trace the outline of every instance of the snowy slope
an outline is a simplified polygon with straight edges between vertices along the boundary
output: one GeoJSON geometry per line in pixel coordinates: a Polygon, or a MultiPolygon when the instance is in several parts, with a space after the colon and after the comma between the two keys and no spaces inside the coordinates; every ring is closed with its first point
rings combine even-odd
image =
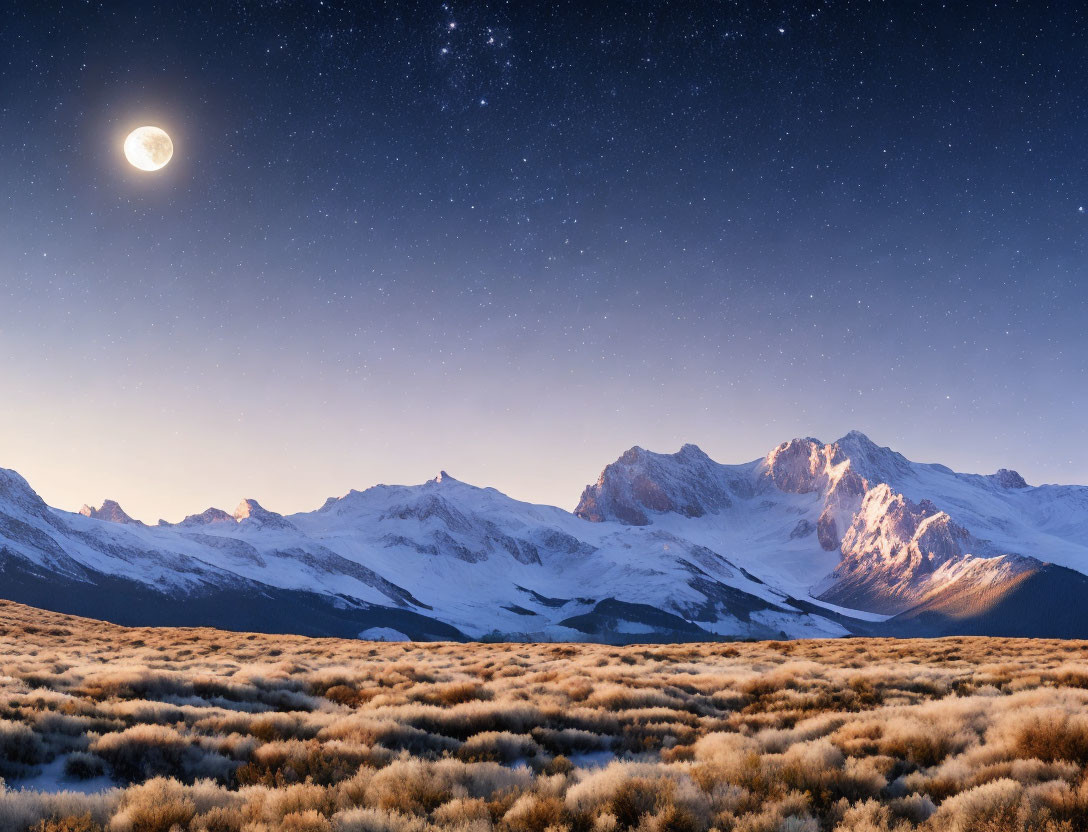
{"type": "MultiPolygon", "coordinates": [[[[93,587],[109,575],[186,604],[192,597],[253,591],[255,587],[323,597],[332,605],[388,614],[399,610],[453,627],[444,634],[550,639],[663,637],[842,635],[842,625],[791,606],[784,594],[759,582],[710,549],[663,530],[588,523],[561,509],[518,502],[492,489],[477,488],[444,475],[419,486],[380,486],[328,501],[320,510],[284,518],[246,499],[233,514],[212,508],[177,523],[151,527],[129,522],[120,507],[97,512],[116,521],[48,509],[19,476],[11,472],[13,498],[0,503],[1,569],[5,563],[63,576],[93,587]],[[646,624],[646,608],[664,611],[669,618],[646,624]],[[605,603],[611,625],[601,625],[600,605],[605,603]]],[[[280,628],[290,629],[293,610],[283,607],[280,628]]],[[[442,635],[416,627],[416,635],[442,635]]]]}
{"type": "Polygon", "coordinates": [[[663,530],[634,528],[619,524],[591,524],[560,509],[515,501],[499,492],[468,485],[444,474],[417,487],[380,486],[330,501],[319,511],[287,518],[311,538],[406,585],[456,627],[474,636],[492,632],[535,638],[577,638],[579,633],[563,623],[572,617],[588,613],[604,599],[655,606],[680,617],[707,623],[735,635],[776,635],[785,626],[786,632],[842,634],[841,626],[814,620],[785,605],[785,596],[754,580],[714,551],[663,530]]]}
{"type": "Polygon", "coordinates": [[[1016,472],[1003,469],[992,475],[959,474],[941,465],[915,463],[855,431],[828,445],[810,438],[785,441],[762,459],[744,466],[721,465],[696,457],[690,445],[677,454],[659,456],[634,448],[606,469],[596,484],[587,488],[575,513],[599,522],[636,522],[663,528],[715,549],[750,573],[797,598],[838,605],[860,618],[862,613],[896,615],[920,606],[945,616],[934,626],[962,632],[966,621],[1000,605],[1006,591],[1017,590],[1019,607],[1029,606],[1025,587],[1051,586],[1055,568],[1068,568],[1059,578],[1068,586],[1088,588],[1088,488],[1077,486],[1028,486],[1016,472]],[[720,507],[712,512],[686,512],[681,506],[701,504],[694,492],[703,485],[720,507]]]}
{"type": "Polygon", "coordinates": [[[211,507],[176,524],[149,526],[133,521],[114,501],[76,514],[50,509],[17,473],[0,469],[0,596],[130,623],[185,623],[339,635],[393,631],[417,638],[587,639],[612,641],[843,635],[849,632],[967,631],[1004,602],[1026,610],[1048,586],[1076,592],[1088,566],[1088,487],[1028,486],[1013,471],[987,476],[958,474],[942,466],[914,463],[854,432],[829,445],[809,438],[786,441],[760,459],[739,465],[717,464],[693,444],[669,455],[633,448],[604,469],[597,483],[586,488],[575,512],[520,502],[495,490],[462,483],[445,473],[419,486],[377,486],[330,499],[318,510],[283,517],[246,498],[232,513],[211,507]],[[1056,576],[1052,563],[1078,571],[1056,576]]]}

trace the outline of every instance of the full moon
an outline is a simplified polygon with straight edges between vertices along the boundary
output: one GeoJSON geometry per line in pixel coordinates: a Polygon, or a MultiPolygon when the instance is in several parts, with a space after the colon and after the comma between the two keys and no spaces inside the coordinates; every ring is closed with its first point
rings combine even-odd
{"type": "Polygon", "coordinates": [[[152,126],[144,126],[138,128],[129,134],[124,143],[124,152],[127,159],[134,167],[144,171],[153,171],[161,169],[171,160],[173,153],[173,144],[168,134],[160,128],[152,126]]]}

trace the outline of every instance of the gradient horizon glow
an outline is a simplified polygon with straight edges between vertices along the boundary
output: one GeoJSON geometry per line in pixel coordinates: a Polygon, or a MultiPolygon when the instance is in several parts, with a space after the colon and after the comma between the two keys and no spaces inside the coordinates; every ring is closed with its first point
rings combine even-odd
{"type": "Polygon", "coordinates": [[[687,4],[356,3],[352,2],[10,3],[1,14],[0,182],[5,195],[0,233],[0,466],[17,469],[50,504],[72,510],[110,497],[148,523],[253,498],[282,513],[314,509],[327,497],[380,482],[419,483],[440,471],[526,500],[570,507],[603,466],[633,444],[667,453],[693,441],[719,462],[744,462],[797,435],[832,441],[855,427],[912,458],[979,472],[1015,467],[1031,482],[1088,482],[1084,419],[1088,404],[1088,167],[1088,44],[1083,9],[887,3],[687,4]],[[125,135],[144,123],[165,128],[175,144],[172,163],[154,174],[133,170],[121,153],[125,135]]]}

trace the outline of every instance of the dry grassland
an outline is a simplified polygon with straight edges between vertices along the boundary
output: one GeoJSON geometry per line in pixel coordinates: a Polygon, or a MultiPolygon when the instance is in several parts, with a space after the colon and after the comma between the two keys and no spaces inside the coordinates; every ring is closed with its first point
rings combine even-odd
{"type": "Polygon", "coordinates": [[[1088,643],[994,639],[864,640],[616,647],[589,645],[380,644],[190,629],[127,629],[0,602],[0,805],[0,830],[159,832],[198,830],[210,832],[622,832],[893,830],[978,832],[1088,830],[1088,643]],[[25,790],[19,782],[62,760],[68,779],[119,785],[90,793],[25,790]]]}

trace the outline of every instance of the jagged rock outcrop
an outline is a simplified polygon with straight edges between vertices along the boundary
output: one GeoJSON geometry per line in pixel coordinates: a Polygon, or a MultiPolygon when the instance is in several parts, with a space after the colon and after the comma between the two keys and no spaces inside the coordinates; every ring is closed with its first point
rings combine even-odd
{"type": "Polygon", "coordinates": [[[233,519],[240,523],[248,524],[260,528],[295,529],[295,526],[288,521],[280,514],[264,509],[255,499],[247,498],[241,501],[233,514],[233,519]]]}
{"type": "Polygon", "coordinates": [[[219,523],[228,523],[232,525],[236,524],[236,519],[230,514],[218,508],[210,507],[203,512],[186,516],[178,525],[190,527],[193,526],[200,526],[219,523]]]}
{"type": "Polygon", "coordinates": [[[1018,472],[1005,468],[1001,468],[995,474],[991,475],[993,479],[1001,488],[1010,489],[1020,489],[1029,487],[1028,484],[1018,472]]]}
{"type": "Polygon", "coordinates": [[[812,437],[785,442],[770,452],[764,461],[763,479],[782,492],[802,494],[815,493],[823,495],[823,507],[816,524],[817,538],[823,550],[833,551],[838,548],[841,538],[841,531],[848,526],[859,506],[867,488],[867,481],[854,469],[852,461],[841,448],[839,443],[823,444],[812,437]]]}
{"type": "Polygon", "coordinates": [[[952,558],[964,554],[964,545],[971,538],[966,529],[954,523],[947,513],[938,509],[929,499],[916,504],[886,484],[879,484],[867,492],[859,511],[841,544],[844,563],[861,564],[868,562],[885,568],[890,567],[907,576],[921,572],[929,573],[952,558]]]}
{"type": "Polygon", "coordinates": [[[750,495],[752,486],[735,468],[714,462],[697,446],[687,443],[676,454],[656,454],[636,446],[627,451],[604,469],[596,484],[587,486],[575,510],[576,515],[592,522],[615,520],[630,525],[649,525],[653,513],[675,513],[688,517],[698,517],[719,511],[732,505],[737,492],[750,495]]]}
{"type": "Polygon", "coordinates": [[[806,518],[799,520],[790,533],[790,539],[799,539],[807,537],[817,531],[816,525],[806,518]]]}
{"type": "Polygon", "coordinates": [[[80,509],[79,513],[84,516],[113,523],[143,525],[138,521],[133,519],[122,509],[118,502],[107,499],[102,504],[100,508],[96,509],[86,504],[80,509]]]}
{"type": "Polygon", "coordinates": [[[820,597],[835,603],[885,613],[900,613],[950,584],[970,578],[971,582],[1007,580],[1023,570],[1039,566],[1038,561],[1013,555],[978,557],[986,545],[929,500],[914,503],[885,484],[879,484],[868,492],[841,544],[842,560],[831,577],[832,584],[820,597]]]}

